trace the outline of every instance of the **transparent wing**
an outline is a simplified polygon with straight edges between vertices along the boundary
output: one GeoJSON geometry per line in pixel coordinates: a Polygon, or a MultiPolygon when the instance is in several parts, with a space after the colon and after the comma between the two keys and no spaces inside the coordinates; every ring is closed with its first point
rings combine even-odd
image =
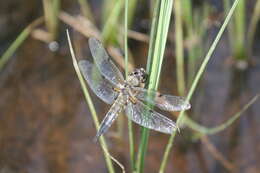
{"type": "Polygon", "coordinates": [[[149,91],[143,88],[138,87],[134,87],[133,89],[135,92],[135,97],[139,99],[148,103],[149,104],[154,105],[163,110],[170,111],[179,111],[186,110],[190,109],[191,106],[189,102],[185,102],[185,98],[179,96],[165,95],[161,94],[158,92],[153,91],[149,91]],[[151,96],[152,97],[146,97],[148,96],[148,92],[151,96]]]}
{"type": "Polygon", "coordinates": [[[114,102],[118,95],[118,93],[113,90],[113,87],[111,83],[102,76],[96,66],[86,60],[83,60],[79,61],[79,67],[83,75],[89,86],[98,97],[105,102],[109,104],[111,104],[114,102]]]}
{"type": "Polygon", "coordinates": [[[106,51],[102,45],[98,40],[94,38],[90,38],[89,41],[89,45],[91,53],[98,68],[101,73],[106,79],[110,81],[114,84],[117,85],[118,83],[122,83],[124,80],[122,73],[120,71],[112,61],[111,59],[106,52],[106,51]]]}
{"type": "Polygon", "coordinates": [[[118,98],[107,113],[105,117],[102,121],[99,129],[94,139],[94,141],[97,141],[99,137],[107,131],[119,114],[122,110],[123,107],[121,103],[120,104],[121,100],[119,97],[119,100],[118,98]]]}
{"type": "Polygon", "coordinates": [[[136,103],[133,103],[129,101],[126,107],[126,113],[128,117],[129,118],[136,123],[147,128],[155,130],[161,132],[165,133],[170,134],[177,128],[174,122],[166,117],[152,110],[147,106],[142,103],[141,101],[137,101],[136,103]]]}

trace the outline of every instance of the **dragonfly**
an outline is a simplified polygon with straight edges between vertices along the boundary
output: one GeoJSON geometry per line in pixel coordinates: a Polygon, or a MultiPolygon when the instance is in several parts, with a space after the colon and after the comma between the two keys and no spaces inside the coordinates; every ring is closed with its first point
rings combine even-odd
{"type": "Polygon", "coordinates": [[[155,106],[162,110],[169,111],[177,111],[188,110],[191,106],[189,102],[185,101],[185,98],[179,96],[165,95],[155,91],[151,91],[144,88],[144,84],[146,81],[148,76],[143,68],[135,69],[133,72],[129,73],[127,79],[124,79],[123,75],[109,56],[99,40],[95,38],[89,38],[89,48],[94,60],[94,64],[87,60],[81,60],[78,62],[80,70],[92,91],[103,101],[108,104],[112,105],[102,121],[94,139],[95,141],[106,132],[121,112],[124,111],[128,118],[134,122],[144,127],[167,134],[171,134],[174,130],[178,129],[175,122],[150,108],[150,106],[155,106]]]}

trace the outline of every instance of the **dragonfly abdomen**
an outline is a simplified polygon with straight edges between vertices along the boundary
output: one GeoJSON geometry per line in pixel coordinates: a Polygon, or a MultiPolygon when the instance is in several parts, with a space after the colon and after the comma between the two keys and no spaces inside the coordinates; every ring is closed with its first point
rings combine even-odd
{"type": "Polygon", "coordinates": [[[125,105],[124,100],[121,94],[116,100],[110,109],[107,113],[105,117],[101,123],[100,127],[97,133],[95,139],[94,137],[94,141],[98,141],[97,140],[101,135],[107,131],[117,117],[118,115],[123,109],[125,105]]]}

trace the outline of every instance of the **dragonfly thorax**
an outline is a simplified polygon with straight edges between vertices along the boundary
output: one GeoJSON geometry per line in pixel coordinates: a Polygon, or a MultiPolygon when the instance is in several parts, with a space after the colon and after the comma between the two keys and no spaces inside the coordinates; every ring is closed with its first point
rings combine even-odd
{"type": "Polygon", "coordinates": [[[144,69],[142,68],[138,69],[136,69],[131,73],[128,75],[127,83],[132,86],[140,86],[141,84],[145,83],[147,76],[147,75],[144,69]]]}

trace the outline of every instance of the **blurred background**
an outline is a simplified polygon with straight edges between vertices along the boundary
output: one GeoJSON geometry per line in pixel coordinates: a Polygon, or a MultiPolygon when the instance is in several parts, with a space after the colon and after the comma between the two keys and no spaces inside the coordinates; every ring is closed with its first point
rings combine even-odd
{"type": "MultiPolygon", "coordinates": [[[[76,53],[78,59],[91,58],[87,42],[89,37],[95,37],[102,40],[109,53],[123,72],[124,66],[123,52],[124,44],[124,1],[118,0],[80,0],[76,1],[62,0],[28,0],[26,1],[10,0],[0,2],[0,94],[0,173],[7,173],[26,172],[31,173],[68,172],[108,172],[101,147],[92,141],[96,131],[89,109],[83,95],[80,84],[73,67],[65,30],[69,29],[76,53]]],[[[186,113],[195,122],[208,128],[217,127],[242,110],[247,103],[260,92],[260,53],[259,34],[260,0],[240,0],[236,10],[208,65],[191,102],[192,109],[186,113]]],[[[173,145],[165,172],[198,173],[213,173],[228,172],[255,173],[260,172],[260,116],[260,103],[258,99],[240,115],[243,115],[224,130],[210,135],[202,135],[189,127],[184,128],[177,135],[173,145]]],[[[186,96],[196,73],[231,6],[233,1],[225,0],[175,0],[163,62],[159,89],[163,93],[186,96]],[[182,73],[178,75],[178,58],[183,59],[182,73]]],[[[151,1],[143,0],[129,0],[128,18],[129,68],[146,67],[149,44],[149,37],[155,0],[151,1]]],[[[128,173],[131,169],[129,155],[128,131],[126,117],[121,115],[106,135],[106,140],[110,153],[123,165],[128,173]]],[[[169,136],[151,130],[145,164],[144,172],[158,172],[162,158],[169,136]]],[[[90,91],[99,119],[103,118],[109,107],[99,99],[90,91]]],[[[134,123],[134,132],[135,146],[137,149],[141,129],[134,123]]],[[[178,113],[165,113],[171,119],[176,120],[178,113]]],[[[120,168],[115,165],[115,172],[121,172],[120,168]]]]}

